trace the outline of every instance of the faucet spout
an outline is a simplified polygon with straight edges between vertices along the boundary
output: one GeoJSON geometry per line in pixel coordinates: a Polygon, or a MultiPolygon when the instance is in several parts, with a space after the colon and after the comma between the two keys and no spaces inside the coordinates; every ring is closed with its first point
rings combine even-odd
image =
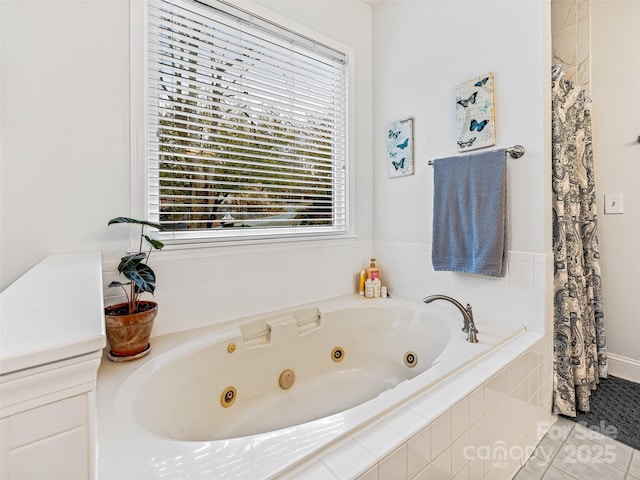
{"type": "Polygon", "coordinates": [[[436,300],[444,300],[456,306],[463,316],[464,324],[462,330],[463,332],[467,333],[467,341],[473,343],[478,343],[477,336],[478,331],[474,322],[472,308],[469,303],[465,307],[459,302],[453,298],[445,295],[433,295],[422,299],[426,303],[430,303],[436,300]]]}

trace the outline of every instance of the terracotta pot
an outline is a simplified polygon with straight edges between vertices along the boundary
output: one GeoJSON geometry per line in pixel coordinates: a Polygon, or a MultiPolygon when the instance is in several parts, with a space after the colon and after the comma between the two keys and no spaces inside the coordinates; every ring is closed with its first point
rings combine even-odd
{"type": "Polygon", "coordinates": [[[154,320],[157,314],[158,306],[156,302],[148,301],[140,301],[139,304],[147,310],[132,314],[121,314],[118,310],[126,309],[127,303],[118,304],[105,307],[105,317],[106,333],[110,348],[110,354],[114,357],[130,357],[138,355],[149,349],[150,345],[149,340],[154,320]]]}

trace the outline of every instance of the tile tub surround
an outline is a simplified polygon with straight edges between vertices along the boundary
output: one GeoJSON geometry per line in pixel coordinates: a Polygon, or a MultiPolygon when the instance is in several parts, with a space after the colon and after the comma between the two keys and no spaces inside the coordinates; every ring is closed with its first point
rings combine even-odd
{"type": "MultiPolygon", "coordinates": [[[[283,450],[278,448],[277,474],[258,475],[258,478],[322,478],[326,465],[320,458],[333,451],[328,461],[335,461],[334,469],[348,469],[326,478],[356,478],[375,466],[372,455],[390,458],[381,465],[381,472],[387,472],[396,480],[398,471],[417,472],[423,471],[422,461],[406,462],[407,451],[416,448],[427,461],[436,460],[433,467],[437,469],[455,442],[458,447],[470,436],[475,442],[485,441],[484,431],[488,429],[486,441],[496,442],[506,429],[511,433],[504,440],[514,445],[516,440],[535,446],[537,428],[534,418],[542,418],[548,425],[550,408],[551,384],[542,380],[550,377],[550,354],[541,335],[525,331],[456,372],[423,389],[412,389],[410,381],[397,389],[382,393],[377,403],[390,398],[398,400],[398,393],[412,392],[408,397],[402,397],[401,408],[393,407],[388,399],[385,410],[358,426],[351,426],[322,447],[311,445],[307,433],[298,439],[299,447],[288,470],[284,468],[283,450]],[[367,446],[354,450],[340,447],[344,442],[367,446]],[[498,414],[507,408],[510,414],[503,422],[497,421],[498,414]],[[526,438],[522,435],[526,430],[530,435],[526,438]],[[423,451],[426,443],[429,452],[423,451]]],[[[104,446],[106,453],[100,456],[110,469],[113,463],[105,459],[109,455],[118,455],[120,465],[126,465],[126,449],[117,454],[108,447],[114,440],[113,431],[115,409],[121,396],[119,385],[136,369],[136,365],[119,365],[115,367],[107,362],[101,368],[98,385],[99,418],[105,423],[99,425],[100,445],[104,446]]],[[[138,460],[144,449],[154,452],[156,463],[167,457],[172,469],[179,456],[186,472],[192,468],[191,461],[209,465],[214,458],[201,450],[192,455],[185,450],[199,444],[177,442],[179,452],[173,454],[176,458],[162,454],[154,447],[141,445],[142,438],[135,434],[138,460]]],[[[202,334],[195,331],[158,337],[154,345],[155,355],[202,334]]],[[[226,457],[233,463],[250,461],[252,449],[226,457]]],[[[516,471],[524,454],[524,450],[511,465],[504,465],[497,471],[502,472],[511,466],[516,471]]],[[[485,340],[496,334],[491,324],[484,321],[485,340]]],[[[230,478],[224,469],[216,469],[213,478],[230,478]]],[[[474,468],[484,468],[484,459],[475,457],[474,468]]],[[[163,451],[172,441],[164,440],[160,446],[163,451]]],[[[324,428],[313,436],[327,437],[324,428]]],[[[384,302],[384,300],[359,300],[363,302],[384,302]]],[[[476,347],[463,341],[467,348],[476,347]]],[[[149,360],[141,359],[139,365],[149,360]]]]}
{"type": "MultiPolygon", "coordinates": [[[[150,260],[158,279],[154,298],[159,304],[158,315],[154,323],[152,337],[218,324],[263,312],[352,293],[357,289],[357,276],[365,261],[371,258],[372,242],[349,239],[335,239],[331,241],[290,242],[254,245],[229,245],[212,248],[187,248],[153,252],[150,260]]],[[[104,259],[103,264],[104,301],[106,306],[124,301],[121,289],[105,287],[113,280],[118,279],[117,267],[119,260],[104,259]]]]}
{"type": "Polygon", "coordinates": [[[489,277],[456,272],[435,271],[431,264],[431,244],[383,241],[375,241],[373,248],[374,255],[381,270],[382,283],[389,287],[391,293],[410,298],[422,298],[434,294],[445,294],[455,298],[464,304],[470,303],[476,313],[489,312],[494,317],[501,320],[516,319],[530,330],[541,334],[551,332],[551,320],[553,295],[552,288],[553,256],[539,253],[510,251],[508,257],[507,271],[504,277],[489,277]]]}
{"type": "Polygon", "coordinates": [[[453,479],[458,480],[511,479],[535,450],[536,446],[556,419],[551,413],[551,345],[545,339],[530,333],[528,338],[522,337],[520,345],[510,344],[492,354],[492,359],[475,364],[445,381],[436,388],[414,399],[403,408],[391,413],[376,423],[342,441],[296,470],[282,477],[287,480],[319,479],[328,480],[402,480],[453,479]]]}

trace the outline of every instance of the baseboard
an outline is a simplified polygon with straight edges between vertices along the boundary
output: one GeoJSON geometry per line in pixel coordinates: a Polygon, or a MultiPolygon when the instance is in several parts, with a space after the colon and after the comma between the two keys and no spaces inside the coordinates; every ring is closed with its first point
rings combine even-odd
{"type": "Polygon", "coordinates": [[[635,382],[640,383],[640,360],[638,360],[614,354],[609,353],[607,354],[608,364],[608,373],[614,376],[635,382]]]}

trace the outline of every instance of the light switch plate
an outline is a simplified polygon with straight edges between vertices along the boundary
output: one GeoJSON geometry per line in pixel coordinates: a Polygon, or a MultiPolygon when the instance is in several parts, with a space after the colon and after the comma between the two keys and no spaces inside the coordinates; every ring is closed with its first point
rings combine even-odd
{"type": "Polygon", "coordinates": [[[604,214],[620,214],[624,213],[624,197],[622,193],[605,193],[604,196],[604,214]]]}

